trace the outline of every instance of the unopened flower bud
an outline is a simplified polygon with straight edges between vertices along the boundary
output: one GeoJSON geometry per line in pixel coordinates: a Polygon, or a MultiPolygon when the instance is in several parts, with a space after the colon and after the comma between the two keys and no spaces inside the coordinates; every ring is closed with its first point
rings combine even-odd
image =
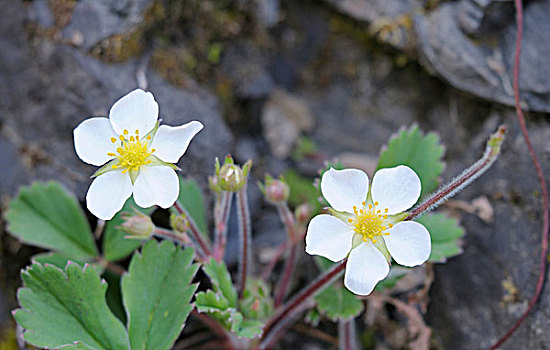
{"type": "Polygon", "coordinates": [[[225,191],[229,191],[233,192],[237,191],[243,187],[246,182],[246,179],[243,174],[243,170],[238,166],[234,164],[225,164],[220,170],[218,179],[220,188],[225,191]]]}
{"type": "Polygon", "coordinates": [[[268,175],[267,175],[265,179],[265,185],[263,186],[263,190],[266,200],[274,204],[287,201],[289,197],[290,191],[288,184],[281,178],[280,179],[276,179],[268,175]]]}
{"type": "Polygon", "coordinates": [[[122,216],[124,222],[120,226],[121,229],[131,235],[128,238],[148,239],[147,238],[151,237],[154,231],[155,227],[150,217],[134,209],[134,214],[126,213],[122,216]]]}
{"type": "Polygon", "coordinates": [[[217,176],[210,176],[208,177],[209,187],[210,189],[213,193],[218,194],[222,191],[221,190],[217,176]]]}
{"type": "Polygon", "coordinates": [[[186,214],[174,214],[173,212],[170,216],[170,224],[173,230],[180,233],[184,233],[188,231],[189,229],[189,221],[185,215],[186,214]]]}
{"type": "Polygon", "coordinates": [[[310,219],[312,215],[313,211],[313,207],[308,203],[304,203],[295,208],[295,217],[298,223],[307,223],[310,219]]]}

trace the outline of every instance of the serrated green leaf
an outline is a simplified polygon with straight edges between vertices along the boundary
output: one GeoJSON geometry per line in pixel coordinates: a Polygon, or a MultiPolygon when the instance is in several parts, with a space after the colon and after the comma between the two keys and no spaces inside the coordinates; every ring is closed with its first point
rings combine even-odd
{"type": "Polygon", "coordinates": [[[250,339],[255,338],[260,336],[263,332],[264,323],[262,321],[246,319],[242,321],[240,329],[234,333],[239,337],[250,339]]]}
{"type": "Polygon", "coordinates": [[[352,293],[344,287],[337,285],[333,285],[326,288],[317,295],[315,296],[315,300],[318,310],[323,314],[334,321],[341,319],[346,319],[354,317],[363,311],[363,303],[352,293]]]}
{"type": "Polygon", "coordinates": [[[455,218],[448,217],[440,212],[435,214],[428,214],[420,217],[416,220],[427,228],[430,233],[432,244],[432,249],[429,261],[434,262],[444,262],[449,258],[458,255],[462,253],[462,238],[466,232],[463,229],[455,218]]]}
{"type": "MultiPolygon", "coordinates": [[[[34,255],[31,259],[33,262],[37,262],[43,265],[49,264],[57,267],[63,270],[69,261],[82,265],[86,263],[85,261],[75,261],[61,254],[57,253],[47,252],[49,253],[42,253],[34,255]]],[[[96,271],[100,276],[103,273],[104,269],[100,264],[96,263],[90,263],[88,266],[96,271]]]]}
{"type": "Polygon", "coordinates": [[[82,342],[94,349],[122,349],[127,350],[129,346],[128,336],[123,325],[110,311],[105,301],[105,293],[108,285],[101,281],[95,270],[74,264],[67,265],[64,271],[52,265],[44,266],[38,263],[34,263],[22,273],[24,286],[18,290],[18,299],[22,308],[17,310],[14,316],[20,326],[24,328],[24,340],[33,345],[45,348],[56,348],[66,345],[74,345],[74,342],[82,342]]]}
{"type": "Polygon", "coordinates": [[[207,226],[203,192],[201,188],[193,178],[184,179],[179,175],[180,186],[180,190],[178,198],[179,203],[183,206],[197,225],[200,230],[205,236],[207,232],[207,226]]]}
{"type": "Polygon", "coordinates": [[[198,285],[191,283],[198,268],[197,264],[191,265],[195,253],[191,248],[183,249],[176,247],[171,241],[164,241],[159,244],[153,240],[144,245],[141,253],[135,252],[126,275],[122,278],[122,291],[123,301],[127,312],[128,328],[132,349],[169,349],[178,336],[192,308],[190,301],[198,285]]]}
{"type": "Polygon", "coordinates": [[[272,301],[270,290],[266,282],[262,280],[253,278],[249,278],[245,289],[239,302],[239,309],[247,319],[262,320],[267,319],[273,312],[273,299],[272,301]]]}
{"type": "Polygon", "coordinates": [[[201,292],[196,294],[195,304],[198,311],[202,313],[207,313],[238,337],[249,338],[253,338],[262,334],[264,323],[258,320],[244,319],[244,316],[234,308],[229,306],[227,299],[219,292],[209,290],[205,292],[201,292]]]}
{"type": "Polygon", "coordinates": [[[214,292],[219,292],[226,298],[228,302],[230,307],[236,308],[237,304],[237,293],[232,283],[230,275],[224,262],[217,262],[212,258],[207,264],[203,265],[203,269],[210,279],[213,286],[214,292]]]}
{"type": "Polygon", "coordinates": [[[115,215],[111,220],[106,222],[103,237],[103,253],[107,261],[116,261],[127,257],[143,244],[142,240],[124,238],[130,234],[118,228],[123,222],[122,214],[125,212],[133,213],[133,210],[137,210],[147,215],[150,215],[154,209],[153,207],[149,208],[142,208],[136,205],[132,196],[126,202],[122,210],[115,215]]]}
{"type": "Polygon", "coordinates": [[[80,342],[75,342],[74,344],[66,345],[59,347],[60,350],[94,350],[95,348],[88,345],[84,343],[80,342]]]}
{"type": "Polygon", "coordinates": [[[56,251],[72,259],[82,261],[89,261],[98,254],[89,224],[79,204],[74,197],[69,195],[58,183],[52,181],[47,183],[35,183],[30,186],[22,187],[18,196],[11,201],[6,216],[8,224],[8,231],[22,241],[28,244],[56,251]]]}
{"type": "Polygon", "coordinates": [[[415,124],[408,129],[401,130],[397,135],[392,136],[387,146],[381,153],[377,169],[406,165],[413,169],[420,177],[422,188],[421,197],[431,192],[436,189],[439,183],[439,178],[444,169],[444,164],[441,159],[444,153],[444,148],[441,144],[438,136],[433,133],[424,134],[415,124]]]}
{"type": "Polygon", "coordinates": [[[222,312],[230,308],[228,300],[221,293],[217,293],[211,290],[204,292],[200,292],[196,294],[195,304],[197,308],[200,312],[222,312]]]}

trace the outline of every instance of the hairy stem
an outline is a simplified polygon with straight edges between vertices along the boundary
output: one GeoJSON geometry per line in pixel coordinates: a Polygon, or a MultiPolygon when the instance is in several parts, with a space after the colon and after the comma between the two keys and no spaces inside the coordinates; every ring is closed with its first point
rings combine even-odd
{"type": "Polygon", "coordinates": [[[277,291],[275,297],[274,306],[278,307],[283,301],[288,292],[289,287],[295,268],[298,252],[300,248],[300,245],[296,243],[293,243],[290,248],[289,254],[286,258],[282,276],[279,282],[277,291]]]}
{"type": "Polygon", "coordinates": [[[209,245],[205,240],[197,225],[193,219],[181,204],[177,200],[173,206],[179,214],[185,215],[186,219],[188,220],[189,226],[189,231],[193,240],[197,243],[198,252],[200,249],[200,253],[206,260],[212,255],[210,250],[209,245]]]}
{"type": "Polygon", "coordinates": [[[436,208],[468,185],[489,169],[496,160],[500,152],[500,147],[504,139],[504,135],[506,131],[506,127],[501,125],[495,133],[490,138],[488,142],[484,153],[482,157],[450,182],[443,186],[414,208],[404,220],[411,220],[436,208]]]}
{"type": "Polygon", "coordinates": [[[216,204],[215,213],[215,232],[214,247],[213,256],[216,261],[220,262],[223,258],[225,250],[227,238],[227,230],[228,222],[233,196],[233,192],[225,191],[221,191],[219,198],[216,204]]]}
{"type": "Polygon", "coordinates": [[[276,338],[276,334],[284,327],[287,325],[295,314],[303,310],[303,307],[306,302],[329,285],[342,274],[345,268],[347,260],[343,260],[335,265],[323,274],[292,298],[280,307],[270,319],[266,323],[260,344],[258,346],[261,350],[270,347],[276,338]]]}
{"type": "Polygon", "coordinates": [[[338,346],[340,350],[357,350],[357,342],[356,335],[354,318],[349,318],[347,319],[340,319],[338,323],[338,334],[339,346],[338,346]]]}
{"type": "Polygon", "coordinates": [[[246,284],[250,262],[250,252],[251,228],[249,208],[246,190],[248,186],[244,185],[236,194],[239,229],[239,234],[241,246],[239,264],[239,282],[238,291],[239,297],[242,297],[246,284]]]}
{"type": "Polygon", "coordinates": [[[546,182],[539,159],[533,148],[526,125],[525,118],[521,106],[519,92],[519,72],[521,51],[523,34],[523,9],[521,0],[515,0],[516,14],[517,34],[515,48],[513,83],[515,102],[516,115],[530,155],[537,174],[543,201],[543,222],[541,244],[541,250],[538,281],[533,295],[529,302],[527,309],[515,323],[490,349],[497,349],[507,340],[524,321],[537,303],[543,288],[545,280],[547,264],[549,219],[549,200],[546,182]]]}

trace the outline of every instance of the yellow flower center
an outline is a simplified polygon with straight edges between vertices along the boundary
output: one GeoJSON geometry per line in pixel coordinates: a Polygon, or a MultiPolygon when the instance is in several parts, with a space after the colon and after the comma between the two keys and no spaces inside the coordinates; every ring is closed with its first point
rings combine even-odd
{"type": "Polygon", "coordinates": [[[355,216],[355,218],[349,218],[348,222],[354,226],[354,231],[362,236],[363,241],[365,242],[369,239],[371,239],[373,243],[376,243],[376,236],[389,235],[389,232],[383,232],[386,230],[393,227],[393,224],[385,222],[388,217],[387,213],[389,208],[382,209],[378,209],[378,202],[374,202],[374,204],[369,203],[367,206],[365,202],[362,202],[362,207],[360,210],[355,206],[353,207],[355,216]]]}
{"type": "MultiPolygon", "coordinates": [[[[151,163],[149,157],[155,150],[154,148],[149,151],[149,141],[152,139],[150,135],[147,136],[145,142],[141,142],[139,135],[139,130],[135,130],[135,136],[131,136],[126,138],[129,133],[126,129],[123,132],[124,135],[120,135],[119,137],[121,144],[117,149],[117,153],[109,152],[107,155],[118,158],[118,164],[111,165],[113,169],[123,169],[122,172],[125,173],[129,171],[138,171],[140,167],[151,163]]],[[[110,142],[116,143],[118,139],[112,137],[110,142]]]]}

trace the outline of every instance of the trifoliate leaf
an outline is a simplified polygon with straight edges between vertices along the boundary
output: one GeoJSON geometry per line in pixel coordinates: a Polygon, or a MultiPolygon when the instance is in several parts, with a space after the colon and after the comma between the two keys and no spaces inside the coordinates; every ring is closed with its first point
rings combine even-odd
{"type": "Polygon", "coordinates": [[[206,216],[204,204],[204,196],[201,188],[195,180],[191,178],[185,179],[179,176],[180,186],[180,190],[178,198],[179,203],[184,207],[196,224],[201,232],[206,236],[207,229],[206,216]]]}
{"type": "Polygon", "coordinates": [[[444,164],[441,159],[444,153],[444,148],[441,144],[438,136],[434,133],[429,133],[425,134],[419,129],[417,125],[413,125],[408,129],[404,129],[390,139],[387,146],[381,152],[377,169],[406,165],[413,169],[420,177],[422,188],[421,197],[436,189],[439,183],[439,178],[444,169],[444,164]]]}
{"type": "Polygon", "coordinates": [[[440,213],[435,214],[428,214],[420,217],[416,220],[427,228],[430,234],[432,243],[432,249],[429,261],[434,262],[445,262],[449,258],[458,255],[462,253],[462,238],[466,232],[464,230],[459,224],[457,220],[440,213]]]}
{"type": "Polygon", "coordinates": [[[227,299],[229,306],[235,308],[237,305],[237,294],[231,280],[231,277],[224,262],[217,262],[212,258],[207,264],[203,265],[203,269],[210,279],[213,286],[214,292],[219,292],[227,299]]]}
{"type": "Polygon", "coordinates": [[[25,243],[36,246],[56,251],[72,259],[82,261],[89,261],[98,254],[89,224],[77,200],[69,194],[57,182],[37,183],[30,186],[22,187],[18,196],[11,201],[6,216],[8,224],[8,231],[25,243]]]}
{"type": "Polygon", "coordinates": [[[344,287],[337,285],[333,285],[326,288],[317,295],[315,296],[315,300],[318,310],[329,318],[334,321],[341,319],[346,319],[355,317],[361,313],[363,309],[363,303],[352,293],[344,287]]]}
{"type": "Polygon", "coordinates": [[[126,212],[130,213],[134,210],[137,210],[147,215],[151,214],[154,208],[141,208],[136,205],[132,196],[126,202],[122,210],[115,215],[110,221],[106,222],[103,237],[103,253],[107,261],[114,261],[122,259],[128,256],[144,243],[140,240],[124,238],[130,234],[120,229],[120,226],[123,222],[122,214],[126,212]]]}
{"type": "Polygon", "coordinates": [[[17,310],[14,316],[20,326],[24,328],[24,336],[25,341],[35,346],[45,348],[58,348],[64,345],[72,345],[76,342],[82,342],[92,349],[122,349],[127,350],[129,346],[128,335],[123,325],[110,311],[105,301],[106,283],[101,281],[99,276],[94,269],[80,266],[74,263],[67,266],[64,271],[52,265],[44,266],[38,263],[34,263],[21,274],[24,286],[18,290],[18,298],[22,308],[17,310]]]}
{"type": "Polygon", "coordinates": [[[135,252],[126,275],[122,279],[122,292],[123,300],[127,313],[129,335],[132,349],[169,349],[180,333],[185,321],[192,309],[190,301],[198,285],[191,283],[199,265],[191,265],[195,251],[189,248],[183,249],[176,247],[171,241],[164,241],[160,244],[151,239],[143,248],[141,253],[135,252]]]}

